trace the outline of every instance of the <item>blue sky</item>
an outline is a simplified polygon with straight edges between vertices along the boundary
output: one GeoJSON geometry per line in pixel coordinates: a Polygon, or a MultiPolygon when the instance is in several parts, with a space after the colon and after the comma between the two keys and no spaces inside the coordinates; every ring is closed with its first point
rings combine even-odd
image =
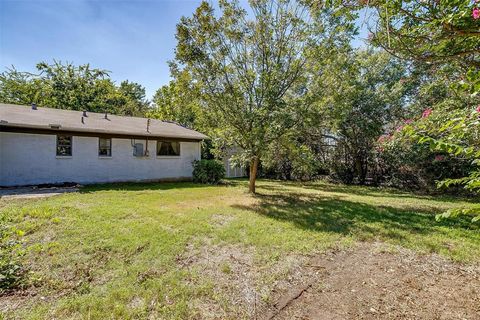
{"type": "MultiPolygon", "coordinates": [[[[41,61],[50,62],[54,59],[72,62],[77,65],[87,63],[94,67],[109,70],[114,81],[119,82],[126,79],[137,82],[146,87],[148,99],[152,97],[156,90],[170,80],[167,61],[173,58],[175,44],[175,28],[181,16],[191,15],[201,0],[99,0],[95,1],[75,0],[0,0],[0,72],[13,65],[20,71],[35,72],[35,64],[41,61]]],[[[365,30],[360,36],[365,38],[365,30]]]]}

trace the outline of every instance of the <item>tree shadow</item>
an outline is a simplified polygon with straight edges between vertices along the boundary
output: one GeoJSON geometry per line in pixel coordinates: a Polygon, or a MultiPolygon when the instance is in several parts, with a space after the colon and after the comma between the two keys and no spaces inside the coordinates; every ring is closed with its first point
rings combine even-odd
{"type": "Polygon", "coordinates": [[[337,233],[346,236],[353,236],[358,239],[363,240],[377,238],[397,240],[412,239],[412,236],[425,236],[435,234],[447,235],[452,228],[465,230],[460,237],[469,238],[478,242],[480,238],[477,232],[467,232],[480,229],[476,226],[472,225],[467,218],[450,221],[436,222],[434,209],[401,209],[386,205],[376,206],[344,199],[344,197],[336,195],[327,196],[288,192],[275,194],[256,194],[259,203],[252,205],[234,205],[235,209],[252,210],[259,214],[276,220],[289,222],[302,229],[321,232],[337,233]]]}
{"type": "Polygon", "coordinates": [[[190,182],[120,182],[116,183],[110,183],[98,184],[86,185],[80,188],[79,193],[92,193],[102,191],[144,191],[149,190],[153,191],[158,190],[185,189],[200,188],[205,188],[210,186],[208,185],[190,182]]]}
{"type": "MultiPolygon", "coordinates": [[[[283,185],[301,188],[321,191],[335,193],[342,193],[363,196],[367,196],[387,198],[391,197],[402,198],[422,199],[427,200],[433,200],[443,202],[462,201],[472,203],[479,203],[479,198],[474,196],[462,196],[446,195],[442,194],[438,195],[434,194],[414,193],[390,188],[383,188],[367,186],[349,185],[328,183],[310,182],[305,182],[303,183],[290,181],[288,182],[282,182],[283,185]]],[[[279,186],[267,185],[263,185],[262,188],[274,191],[279,190],[279,186]]]]}

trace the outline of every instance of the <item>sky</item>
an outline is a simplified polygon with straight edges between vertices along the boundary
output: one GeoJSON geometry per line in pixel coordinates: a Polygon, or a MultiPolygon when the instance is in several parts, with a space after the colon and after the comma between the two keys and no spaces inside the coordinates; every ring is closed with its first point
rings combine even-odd
{"type": "MultiPolygon", "coordinates": [[[[77,65],[89,63],[92,67],[109,70],[112,79],[117,83],[127,80],[140,83],[146,88],[147,98],[152,98],[156,90],[170,81],[170,75],[167,62],[173,59],[176,44],[175,35],[176,25],[182,16],[190,16],[199,4],[201,0],[98,0],[94,1],[80,0],[0,0],[0,72],[12,66],[21,71],[36,72],[35,65],[41,61],[50,62],[54,59],[71,62],[77,65]]],[[[353,44],[361,46],[361,39],[366,37],[366,30],[362,30],[359,38],[353,44]]]]}

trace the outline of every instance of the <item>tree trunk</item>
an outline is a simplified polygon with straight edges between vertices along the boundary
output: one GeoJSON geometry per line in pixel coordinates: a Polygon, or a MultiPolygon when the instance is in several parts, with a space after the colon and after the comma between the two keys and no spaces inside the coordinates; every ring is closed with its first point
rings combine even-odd
{"type": "Polygon", "coordinates": [[[356,178],[358,179],[358,183],[361,185],[364,185],[365,183],[365,179],[364,168],[362,159],[358,156],[357,157],[355,160],[355,170],[354,170],[356,178]]]}
{"type": "Polygon", "coordinates": [[[259,161],[258,157],[255,156],[251,161],[250,166],[249,186],[249,192],[251,193],[255,193],[255,186],[257,174],[258,165],[259,161]]]}

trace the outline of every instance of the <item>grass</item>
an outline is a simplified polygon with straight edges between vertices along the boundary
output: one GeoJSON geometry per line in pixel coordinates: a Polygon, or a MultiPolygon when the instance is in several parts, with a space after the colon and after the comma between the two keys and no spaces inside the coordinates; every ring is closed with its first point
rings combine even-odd
{"type": "MultiPolygon", "coordinates": [[[[421,253],[436,253],[460,262],[475,263],[480,260],[480,230],[466,221],[435,222],[434,214],[447,208],[480,206],[471,200],[446,197],[417,196],[409,193],[363,187],[340,186],[323,183],[306,184],[258,181],[258,195],[254,197],[246,193],[246,180],[231,180],[227,186],[205,186],[189,183],[135,184],[101,185],[85,187],[78,193],[33,200],[0,200],[0,212],[8,217],[17,228],[25,232],[24,240],[27,247],[26,263],[31,269],[34,285],[28,297],[0,297],[0,305],[11,306],[3,309],[5,318],[31,319],[60,318],[85,319],[200,318],[204,316],[200,301],[221,305],[225,318],[240,318],[243,311],[229,304],[225,291],[218,290],[218,281],[202,268],[185,268],[181,261],[191,248],[228,248],[239,247],[252,254],[261,281],[272,283],[285,275],[285,270],[273,275],[270,268],[287,255],[313,255],[330,248],[352,246],[358,241],[379,241],[412,249],[421,253]]],[[[226,260],[217,266],[225,276],[231,276],[235,271],[226,260]]],[[[268,293],[261,298],[269,300],[268,293]]]]}

